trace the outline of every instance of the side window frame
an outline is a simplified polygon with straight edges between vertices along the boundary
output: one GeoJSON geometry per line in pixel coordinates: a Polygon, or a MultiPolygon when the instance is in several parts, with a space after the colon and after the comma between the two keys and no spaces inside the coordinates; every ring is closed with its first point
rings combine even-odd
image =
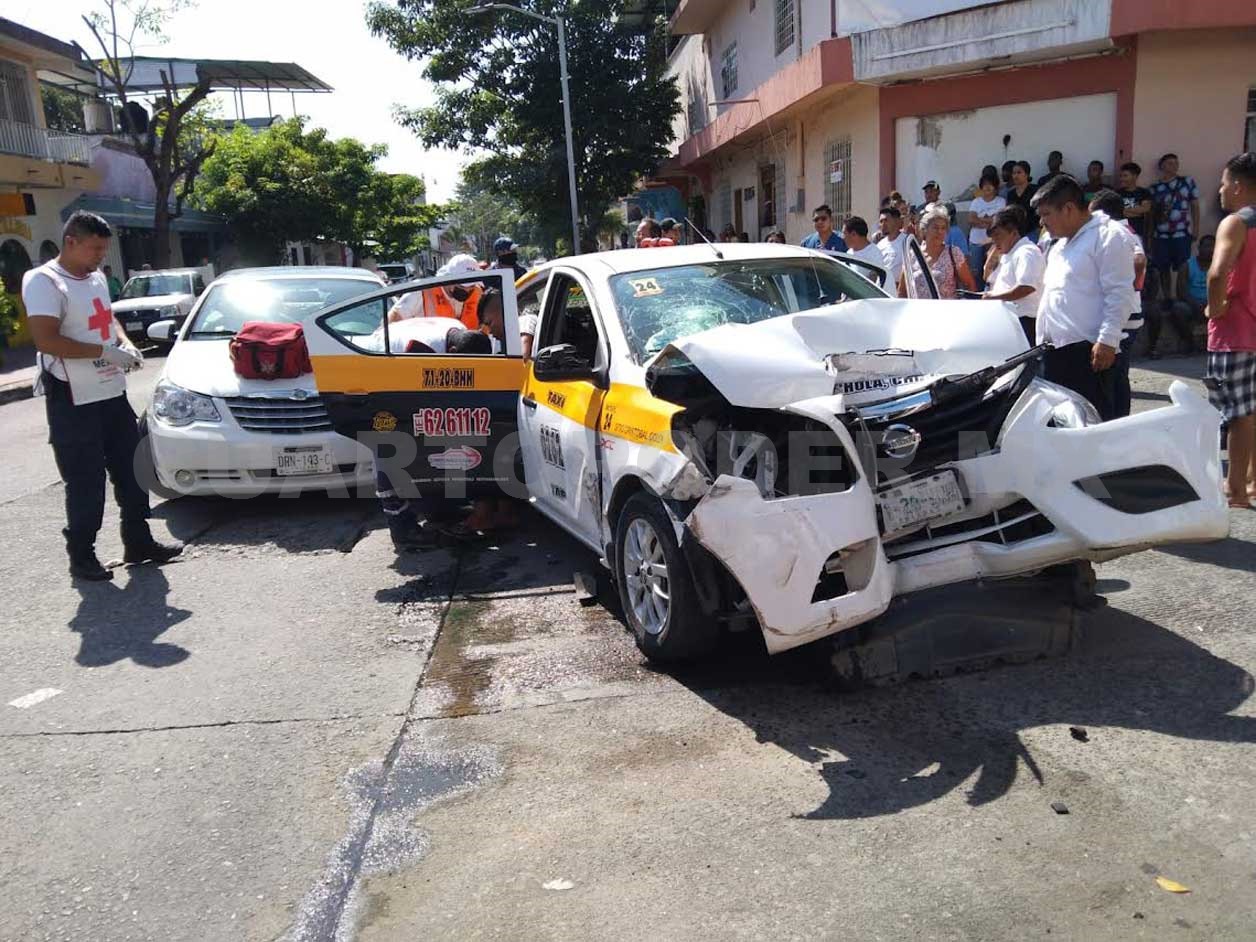
{"type": "Polygon", "coordinates": [[[555,322],[561,311],[565,311],[568,292],[555,290],[561,278],[581,288],[588,301],[593,325],[597,335],[597,340],[594,363],[590,365],[594,371],[606,371],[609,366],[609,339],[590,286],[578,272],[565,268],[552,271],[547,284],[537,336],[534,340],[534,354],[553,344],[541,343],[542,338],[547,338],[555,326],[555,322]]]}
{"type": "Polygon", "coordinates": [[[478,273],[417,280],[400,285],[390,285],[340,304],[316,317],[313,322],[331,338],[357,355],[372,357],[410,357],[443,356],[447,354],[392,352],[391,347],[390,324],[387,318],[394,305],[402,296],[434,288],[479,281],[484,282],[490,279],[500,283],[506,340],[500,353],[478,354],[474,355],[517,359],[521,357],[516,299],[510,269],[490,269],[478,273]],[[381,325],[383,329],[383,351],[369,350],[350,342],[346,337],[328,324],[335,318],[357,307],[378,301],[384,302],[381,314],[381,325]]]}

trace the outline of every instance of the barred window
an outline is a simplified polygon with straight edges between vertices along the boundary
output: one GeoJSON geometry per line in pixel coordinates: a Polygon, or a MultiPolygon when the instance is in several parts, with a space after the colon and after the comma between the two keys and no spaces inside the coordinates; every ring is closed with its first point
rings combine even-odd
{"type": "Polygon", "coordinates": [[[825,202],[832,208],[834,227],[839,230],[851,213],[851,164],[852,144],[849,138],[828,141],[825,149],[824,182],[825,202]]]}
{"type": "Polygon", "coordinates": [[[795,0],[775,0],[775,51],[778,56],[787,50],[795,43],[795,0]]]}
{"type": "Polygon", "coordinates": [[[1256,87],[1248,90],[1246,123],[1245,128],[1245,152],[1256,150],[1256,87]]]}
{"type": "Polygon", "coordinates": [[[731,183],[725,182],[720,185],[718,193],[719,219],[721,228],[733,223],[733,204],[731,183]]]}
{"type": "Polygon", "coordinates": [[[725,48],[721,56],[721,67],[722,97],[726,99],[731,98],[738,86],[737,43],[735,40],[725,48]]]}

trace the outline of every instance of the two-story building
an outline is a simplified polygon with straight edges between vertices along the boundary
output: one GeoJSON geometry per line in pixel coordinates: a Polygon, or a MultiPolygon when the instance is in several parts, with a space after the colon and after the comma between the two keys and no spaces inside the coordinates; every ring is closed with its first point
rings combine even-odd
{"type": "Polygon", "coordinates": [[[95,84],[95,70],[80,48],[0,18],[0,274],[5,292],[18,293],[24,271],[58,254],[62,224],[61,209],[84,192],[98,189],[100,176],[93,168],[89,137],[47,129],[40,84],[95,84]]]}
{"type": "Polygon", "coordinates": [[[1088,162],[1100,159],[1109,179],[1130,159],[1142,164],[1144,185],[1153,181],[1159,156],[1174,151],[1201,186],[1205,229],[1214,228],[1220,212],[1212,193],[1226,158],[1256,146],[1256,4],[1242,0],[1007,0],[990,4],[954,0],[681,0],[670,23],[676,42],[668,63],[681,91],[683,110],[675,125],[675,155],[658,173],[713,230],[729,224],[757,239],[777,228],[795,242],[811,230],[811,209],[823,202],[840,216],[861,215],[874,225],[882,196],[896,188],[918,203],[923,182],[938,180],[944,199],[963,202],[971,196],[983,165],[1024,159],[1040,176],[1053,149],[1064,153],[1064,169],[1084,178],[1088,162]]]}

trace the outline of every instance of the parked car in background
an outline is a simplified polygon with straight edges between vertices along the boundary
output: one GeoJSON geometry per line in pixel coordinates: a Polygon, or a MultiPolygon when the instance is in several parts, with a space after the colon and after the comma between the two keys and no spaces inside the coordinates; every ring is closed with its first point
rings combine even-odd
{"type": "MultiPolygon", "coordinates": [[[[188,268],[158,271],[146,271],[135,275],[127,281],[118,300],[111,304],[115,315],[134,343],[148,338],[148,328],[159,321],[172,321],[176,329],[181,326],[206,288],[204,276],[200,270],[188,268]]],[[[152,340],[160,347],[168,347],[174,337],[173,333],[165,340],[152,340]]]]}
{"type": "Polygon", "coordinates": [[[390,263],[383,263],[378,265],[378,270],[386,276],[390,284],[409,280],[415,276],[412,264],[404,262],[392,262],[390,263]]]}
{"type": "MultiPolygon", "coordinates": [[[[303,323],[327,307],[380,289],[379,279],[367,269],[304,266],[235,270],[216,279],[203,294],[179,332],[154,393],[150,409],[141,420],[157,483],[174,494],[238,496],[349,488],[373,485],[371,455],[364,447],[335,433],[311,373],[292,379],[260,380],[243,378],[236,373],[229,352],[230,341],[246,322],[303,323]]],[[[153,326],[154,333],[164,333],[169,327],[163,321],[153,326]]]]}

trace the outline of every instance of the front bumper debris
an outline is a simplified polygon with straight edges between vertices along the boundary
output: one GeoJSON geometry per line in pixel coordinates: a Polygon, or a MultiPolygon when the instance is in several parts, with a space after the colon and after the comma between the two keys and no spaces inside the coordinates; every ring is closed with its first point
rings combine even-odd
{"type": "Polygon", "coordinates": [[[1015,405],[991,454],[947,463],[960,475],[970,502],[965,512],[934,522],[949,534],[933,541],[928,532],[911,535],[912,554],[890,561],[879,531],[874,496],[865,474],[846,491],[811,496],[765,499],[751,481],[722,474],[685,520],[685,536],[700,541],[738,580],[759,620],[769,652],[776,653],[858,625],[882,614],[894,596],[967,580],[1020,575],[1074,560],[1101,561],[1163,543],[1219,539],[1228,535],[1229,516],[1220,488],[1219,414],[1181,381],[1170,387],[1170,406],[1088,428],[1049,428],[1051,404],[1031,390],[1015,405]],[[1166,507],[1145,501],[1131,503],[1097,491],[1093,481],[1114,473],[1133,480],[1149,473],[1149,469],[1178,481],[1177,493],[1196,497],[1166,507]],[[1048,532],[1019,539],[983,540],[990,528],[980,526],[983,517],[1027,502],[1049,523],[1048,532]],[[955,540],[966,522],[974,524],[973,536],[955,540]]]}

